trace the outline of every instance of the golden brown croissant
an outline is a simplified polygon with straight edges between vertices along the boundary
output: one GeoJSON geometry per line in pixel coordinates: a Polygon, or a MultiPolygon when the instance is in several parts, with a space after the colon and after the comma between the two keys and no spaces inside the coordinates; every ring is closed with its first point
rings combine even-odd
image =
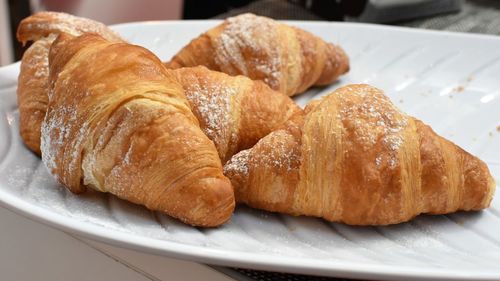
{"type": "Polygon", "coordinates": [[[18,40],[24,44],[28,41],[36,41],[26,51],[23,56],[18,81],[18,87],[17,92],[20,117],[20,134],[27,147],[40,156],[40,127],[45,114],[48,100],[47,96],[48,88],[48,55],[50,46],[57,35],[63,32],[76,36],[89,32],[96,33],[111,41],[123,41],[118,35],[103,24],[88,19],[76,17],[68,14],[52,12],[40,12],[24,19],[18,27],[17,34],[18,40]]]}
{"type": "Polygon", "coordinates": [[[265,84],[259,81],[255,81],[243,76],[232,76],[219,72],[208,70],[205,66],[181,68],[173,71],[177,79],[184,88],[186,96],[190,103],[193,112],[199,121],[202,129],[205,133],[214,143],[224,164],[231,156],[240,151],[252,147],[260,139],[281,126],[294,114],[303,113],[301,109],[287,96],[271,89],[265,84]]]}
{"type": "Polygon", "coordinates": [[[298,115],[283,129],[275,131],[261,140],[251,149],[236,154],[225,166],[224,171],[231,180],[235,189],[236,200],[257,208],[296,215],[314,216],[355,225],[383,225],[404,222],[421,213],[443,214],[461,210],[478,210],[488,207],[494,192],[495,184],[485,163],[435,133],[430,127],[398,110],[380,90],[367,85],[349,85],[308,106],[305,117],[298,115]]]}
{"type": "Polygon", "coordinates": [[[51,47],[49,59],[50,63],[49,98],[47,113],[42,125],[41,137],[42,160],[59,181],[72,191],[78,193],[89,187],[99,191],[111,193],[123,199],[143,205],[152,210],[162,211],[191,225],[206,226],[217,226],[229,219],[234,207],[234,194],[229,180],[223,176],[221,163],[214,145],[200,129],[197,120],[191,111],[182,89],[158,58],[144,48],[124,43],[113,43],[93,34],[86,34],[76,38],[62,33],[51,47]]]}
{"type": "Polygon", "coordinates": [[[192,41],[173,57],[171,61],[165,64],[170,68],[203,65],[210,69],[220,71],[232,75],[244,75],[254,80],[262,80],[273,89],[291,96],[304,91],[313,85],[328,85],[337,79],[339,75],[346,73],[349,69],[349,63],[348,58],[342,48],[326,42],[306,31],[280,23],[271,19],[250,14],[243,14],[226,20],[221,24],[209,30],[192,41]]]}

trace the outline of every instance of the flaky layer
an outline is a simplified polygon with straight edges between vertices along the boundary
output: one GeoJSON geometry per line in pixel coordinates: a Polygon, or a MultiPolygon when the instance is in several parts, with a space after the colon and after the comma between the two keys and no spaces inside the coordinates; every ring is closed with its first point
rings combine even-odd
{"type": "Polygon", "coordinates": [[[251,147],[266,135],[282,126],[292,115],[302,113],[301,109],[287,96],[271,89],[261,81],[255,81],[243,76],[232,76],[219,72],[209,70],[203,66],[198,67],[182,68],[172,71],[184,89],[193,111],[206,135],[213,141],[217,148],[221,160],[225,163],[231,156],[240,151],[251,147]]]}
{"type": "Polygon", "coordinates": [[[67,33],[76,36],[86,33],[93,33],[101,35],[104,39],[119,42],[124,40],[116,33],[103,24],[86,18],[78,17],[69,14],[58,12],[47,12],[45,11],[36,13],[22,20],[19,25],[17,31],[17,39],[24,44],[29,41],[35,41],[53,34],[67,33]]]}
{"type": "Polygon", "coordinates": [[[478,210],[488,207],[492,199],[495,184],[485,163],[441,137],[420,121],[399,111],[379,89],[366,85],[350,85],[341,88],[318,102],[314,102],[306,108],[306,115],[289,123],[287,128],[273,132],[251,149],[236,154],[225,166],[225,173],[234,184],[237,201],[262,209],[298,215],[314,216],[355,225],[384,225],[407,221],[420,213],[442,214],[463,210],[478,210]]]}
{"type": "Polygon", "coordinates": [[[89,19],[77,17],[65,13],[49,12],[40,12],[22,20],[18,27],[17,34],[17,39],[24,44],[29,41],[36,41],[26,51],[23,56],[21,63],[17,93],[20,116],[20,128],[21,136],[27,147],[38,155],[40,155],[40,130],[42,121],[45,116],[48,99],[48,79],[49,73],[48,56],[50,47],[57,35],[63,32],[76,36],[86,33],[96,33],[111,41],[119,42],[123,41],[118,35],[103,24],[89,19]]]}
{"type": "Polygon", "coordinates": [[[27,147],[38,155],[40,155],[40,132],[41,124],[45,116],[48,100],[47,94],[48,90],[48,77],[49,73],[48,62],[48,51],[55,37],[55,35],[40,39],[32,44],[26,51],[21,62],[20,71],[18,79],[17,98],[20,116],[20,133],[23,140],[27,147]]]}
{"type": "Polygon", "coordinates": [[[50,55],[50,91],[47,115],[42,125],[42,159],[52,173],[73,192],[82,192],[88,187],[104,192],[109,192],[129,201],[146,206],[150,209],[164,212],[192,225],[209,226],[219,225],[228,220],[234,207],[234,197],[230,182],[223,176],[221,164],[215,147],[200,129],[181,87],[153,54],[145,49],[124,43],[112,43],[96,35],[87,34],[76,38],[63,34],[53,44],[50,55]]]}
{"type": "Polygon", "coordinates": [[[331,83],[349,70],[349,60],[342,48],[326,42],[310,33],[300,29],[283,24],[268,18],[256,16],[252,14],[243,14],[226,20],[221,24],[209,30],[192,41],[179,52],[166,65],[171,68],[202,65],[214,70],[220,71],[232,75],[244,75],[254,80],[262,80],[273,89],[291,96],[303,92],[313,85],[325,85],[331,83]]]}
{"type": "MultiPolygon", "coordinates": [[[[253,81],[245,77],[234,77],[221,73],[211,71],[201,67],[179,69],[174,71],[178,81],[182,84],[187,92],[187,96],[203,130],[215,144],[221,158],[224,162],[237,152],[252,146],[260,139],[283,124],[291,115],[300,110],[289,98],[282,94],[272,90],[262,83],[253,81]]],[[[51,44],[58,33],[65,32],[76,36],[86,32],[98,33],[110,41],[121,41],[119,37],[104,25],[84,18],[80,18],[65,14],[50,12],[41,12],[27,18],[20,24],[18,31],[19,40],[38,40],[26,52],[22,62],[19,80],[18,96],[21,122],[20,127],[23,139],[28,147],[36,153],[40,155],[40,126],[45,115],[48,99],[48,52],[51,44]],[[50,34],[47,38],[43,37],[50,34]]]]}

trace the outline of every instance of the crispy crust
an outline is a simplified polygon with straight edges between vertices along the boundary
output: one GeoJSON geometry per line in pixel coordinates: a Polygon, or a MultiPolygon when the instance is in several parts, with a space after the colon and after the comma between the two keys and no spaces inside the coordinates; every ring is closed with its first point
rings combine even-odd
{"type": "Polygon", "coordinates": [[[76,38],[62,33],[53,44],[50,54],[50,93],[47,114],[42,125],[42,160],[61,183],[76,193],[82,192],[88,187],[104,192],[109,192],[123,199],[143,205],[152,210],[161,211],[192,225],[201,226],[217,226],[228,220],[234,208],[234,194],[229,180],[223,176],[221,163],[214,145],[201,131],[185,97],[182,88],[152,53],[143,48],[125,43],[112,43],[94,34],[86,34],[76,38]]]}
{"type": "Polygon", "coordinates": [[[205,133],[215,144],[222,162],[225,163],[231,156],[240,151],[252,147],[259,140],[268,134],[284,125],[287,120],[296,114],[302,114],[302,110],[287,96],[271,89],[261,81],[255,81],[243,76],[232,76],[219,72],[210,70],[202,66],[177,69],[173,71],[178,81],[183,87],[195,115],[200,122],[200,126],[205,133]]]}
{"type": "Polygon", "coordinates": [[[380,90],[367,85],[348,85],[337,90],[328,96],[306,108],[306,115],[289,123],[287,128],[273,132],[260,141],[251,149],[235,155],[225,166],[225,173],[233,183],[237,201],[257,208],[296,215],[307,215],[355,225],[383,225],[404,222],[422,213],[444,214],[461,210],[480,210],[489,207],[495,188],[495,184],[486,164],[449,141],[437,135],[430,127],[398,110],[380,90]]]}
{"type": "Polygon", "coordinates": [[[341,75],[349,71],[349,59],[341,47],[325,42],[320,38],[306,31],[280,23],[271,19],[250,14],[243,14],[226,20],[221,24],[209,30],[192,41],[175,55],[165,66],[175,68],[202,65],[210,69],[219,71],[232,75],[244,75],[254,80],[262,80],[273,89],[290,96],[303,92],[313,85],[326,85],[332,83],[341,75]]]}
{"type": "Polygon", "coordinates": [[[109,40],[118,42],[123,41],[116,33],[101,23],[84,18],[76,17],[65,13],[49,12],[40,12],[22,20],[18,27],[17,34],[18,40],[24,44],[28,41],[35,41],[32,46],[26,50],[21,61],[21,66],[18,81],[18,85],[17,94],[20,113],[20,131],[22,139],[28,148],[38,155],[40,155],[40,130],[41,124],[45,116],[48,99],[48,74],[49,76],[48,56],[50,47],[57,35],[63,32],[76,36],[86,33],[95,33],[100,35],[109,40]]]}

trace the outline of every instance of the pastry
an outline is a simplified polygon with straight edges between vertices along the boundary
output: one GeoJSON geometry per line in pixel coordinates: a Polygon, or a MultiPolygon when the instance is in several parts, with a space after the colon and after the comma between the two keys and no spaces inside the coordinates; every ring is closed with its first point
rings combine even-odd
{"type": "Polygon", "coordinates": [[[152,210],[164,212],[188,224],[207,227],[217,226],[230,219],[234,206],[234,195],[230,182],[222,173],[222,167],[216,148],[199,127],[198,121],[192,113],[182,88],[157,57],[144,48],[124,43],[110,42],[95,34],[85,34],[76,38],[63,32],[52,45],[50,52],[49,99],[46,116],[42,123],[41,134],[42,160],[54,176],[72,192],[79,193],[91,188],[103,192],[108,192],[131,202],[143,205],[152,210]]]}
{"type": "Polygon", "coordinates": [[[439,136],[426,124],[399,111],[379,89],[366,85],[350,85],[341,88],[319,101],[313,102],[305,108],[305,116],[297,115],[282,129],[275,131],[259,141],[254,147],[236,154],[224,167],[225,174],[232,180],[237,201],[256,208],[282,213],[320,217],[327,220],[355,225],[384,225],[405,222],[422,213],[435,214],[445,214],[461,210],[480,210],[489,206],[495,189],[495,184],[486,164],[449,141],[439,136]]]}
{"type": "Polygon", "coordinates": [[[214,143],[224,164],[231,156],[240,151],[252,147],[260,139],[283,125],[293,114],[302,114],[302,110],[287,96],[271,89],[261,81],[254,81],[244,76],[230,76],[220,72],[208,70],[205,66],[189,67],[173,70],[175,76],[184,89],[185,94],[191,105],[192,110],[200,123],[200,127],[214,143]]]}
{"type": "Polygon", "coordinates": [[[348,57],[340,47],[324,41],[320,38],[304,30],[275,21],[269,18],[248,14],[243,14],[227,19],[221,24],[209,30],[193,40],[173,57],[170,62],[166,63],[167,67],[174,68],[202,65],[212,70],[216,70],[232,75],[244,75],[254,80],[262,80],[273,89],[291,96],[303,92],[313,85],[326,85],[332,83],[342,74],[346,73],[349,69],[348,57]]]}
{"type": "Polygon", "coordinates": [[[20,134],[27,147],[38,155],[40,155],[40,127],[45,114],[48,100],[47,96],[48,68],[48,55],[49,49],[53,41],[59,33],[64,32],[76,36],[89,32],[96,33],[112,41],[123,41],[117,34],[101,23],[63,13],[51,12],[40,12],[22,20],[18,27],[17,34],[18,40],[24,44],[29,41],[35,41],[24,53],[21,63],[17,93],[20,117],[20,134]]]}
{"type": "MultiPolygon", "coordinates": [[[[277,128],[293,114],[302,110],[290,99],[284,95],[271,89],[261,82],[254,81],[242,76],[233,77],[225,74],[209,70],[203,67],[177,69],[173,72],[178,81],[183,85],[195,115],[199,120],[203,130],[215,144],[222,160],[226,161],[234,154],[239,151],[253,146],[258,140],[277,128]]],[[[73,35],[77,35],[87,32],[99,33],[108,40],[119,42],[123,40],[103,24],[86,19],[61,13],[47,12],[40,12],[23,20],[18,29],[18,37],[20,41],[36,40],[26,52],[22,60],[18,91],[18,99],[20,111],[20,129],[21,135],[26,144],[31,150],[40,156],[40,126],[45,114],[48,100],[47,96],[48,86],[48,52],[51,44],[57,34],[66,31],[73,35]]]]}

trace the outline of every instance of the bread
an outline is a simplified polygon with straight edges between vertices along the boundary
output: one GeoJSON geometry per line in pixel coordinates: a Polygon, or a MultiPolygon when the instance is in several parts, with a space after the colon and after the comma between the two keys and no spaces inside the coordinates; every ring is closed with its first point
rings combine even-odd
{"type": "Polygon", "coordinates": [[[40,155],[40,126],[45,115],[48,99],[47,95],[48,89],[48,55],[51,44],[58,34],[64,32],[76,36],[90,32],[99,34],[109,40],[119,42],[124,41],[117,34],[101,23],[63,13],[51,12],[39,12],[22,20],[18,27],[17,34],[18,40],[24,44],[29,41],[35,41],[25,52],[21,61],[20,74],[19,73],[17,94],[20,118],[20,134],[27,147],[38,155],[40,155]]]}
{"type": "Polygon", "coordinates": [[[243,14],[227,19],[221,24],[209,30],[193,40],[173,57],[170,62],[166,63],[167,67],[174,68],[202,65],[212,70],[220,71],[232,75],[244,75],[254,80],[262,80],[273,89],[291,96],[303,92],[313,85],[326,85],[332,83],[342,74],[346,73],[349,69],[349,61],[347,55],[340,47],[324,41],[320,38],[304,30],[281,23],[265,17],[256,16],[252,14],[243,14]]]}
{"type": "Polygon", "coordinates": [[[283,129],[275,131],[261,140],[252,148],[236,154],[224,167],[225,174],[232,180],[237,201],[253,207],[276,212],[319,217],[332,221],[356,225],[384,225],[405,222],[422,213],[444,214],[462,210],[480,210],[489,206],[495,189],[495,184],[485,163],[438,135],[426,124],[399,111],[379,89],[366,85],[350,85],[341,88],[319,101],[312,102],[305,110],[305,116],[298,115],[283,129]]]}
{"type": "MultiPolygon", "coordinates": [[[[174,73],[178,80],[184,87],[195,115],[199,120],[203,130],[215,143],[222,161],[228,160],[232,155],[241,150],[253,146],[258,140],[277,128],[295,112],[302,111],[287,96],[272,90],[263,83],[251,80],[243,76],[233,77],[201,67],[177,69],[174,73]]],[[[123,42],[121,38],[103,24],[86,19],[61,13],[47,12],[40,12],[23,20],[18,29],[18,37],[20,41],[36,40],[32,46],[27,50],[22,60],[18,91],[18,97],[20,112],[20,129],[21,135],[26,144],[31,150],[40,156],[40,126],[45,115],[48,99],[47,94],[48,88],[48,51],[56,35],[64,31],[76,36],[85,33],[98,33],[110,41],[123,42]]]]}
{"type": "Polygon", "coordinates": [[[255,81],[243,76],[232,76],[219,72],[209,70],[202,66],[181,68],[173,71],[178,82],[182,85],[193,112],[199,121],[202,129],[214,143],[224,164],[231,156],[240,151],[251,147],[256,144],[258,140],[275,130],[280,128],[293,114],[302,114],[302,110],[287,96],[271,89],[261,81],[255,81]]]}
{"type": "Polygon", "coordinates": [[[75,193],[83,192],[88,188],[110,193],[134,203],[143,205],[152,210],[164,212],[191,225],[209,227],[220,225],[229,219],[234,207],[234,194],[229,180],[223,176],[221,163],[214,145],[201,130],[181,87],[172,75],[152,53],[143,48],[125,43],[112,43],[95,34],[86,34],[76,38],[62,33],[51,47],[50,54],[49,101],[46,116],[42,124],[41,135],[42,160],[54,176],[65,186],[75,193]]]}

